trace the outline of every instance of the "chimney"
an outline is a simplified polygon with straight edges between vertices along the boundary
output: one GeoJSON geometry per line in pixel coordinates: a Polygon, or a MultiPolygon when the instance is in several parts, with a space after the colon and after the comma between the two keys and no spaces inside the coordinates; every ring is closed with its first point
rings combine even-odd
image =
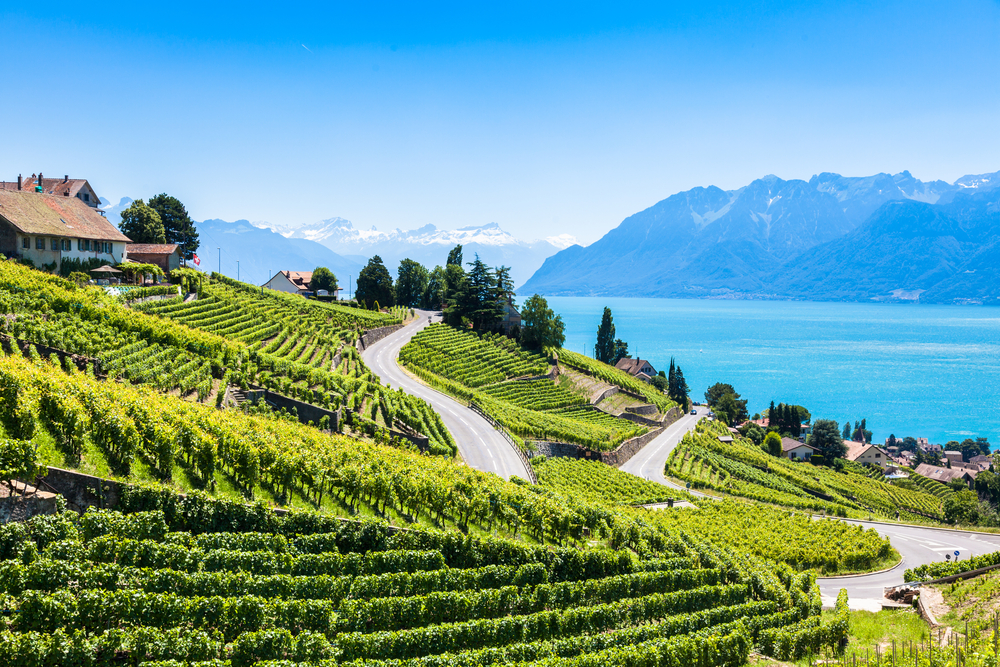
{"type": "Polygon", "coordinates": [[[17,188],[19,191],[22,190],[22,177],[19,173],[17,183],[18,187],[17,188]]]}
{"type": "Polygon", "coordinates": [[[42,185],[42,181],[43,177],[41,172],[40,171],[37,177],[37,183],[40,188],[42,185]]]}
{"type": "Polygon", "coordinates": [[[67,183],[68,181],[68,175],[65,175],[64,178],[64,183],[67,183]]]}

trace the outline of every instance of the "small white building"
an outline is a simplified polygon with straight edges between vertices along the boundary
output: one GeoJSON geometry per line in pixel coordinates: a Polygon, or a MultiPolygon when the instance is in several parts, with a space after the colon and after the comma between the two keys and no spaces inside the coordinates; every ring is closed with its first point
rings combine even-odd
{"type": "Polygon", "coordinates": [[[848,453],[848,459],[857,463],[864,465],[875,465],[884,469],[886,466],[891,464],[890,458],[888,452],[882,448],[874,445],[869,444],[861,448],[857,451],[848,453]]]}
{"type": "Polygon", "coordinates": [[[782,457],[795,461],[809,461],[813,455],[818,454],[818,449],[794,439],[782,437],[782,457]]]}
{"type": "Polygon", "coordinates": [[[312,276],[312,272],[280,271],[261,287],[289,293],[301,295],[308,291],[312,276]]]}

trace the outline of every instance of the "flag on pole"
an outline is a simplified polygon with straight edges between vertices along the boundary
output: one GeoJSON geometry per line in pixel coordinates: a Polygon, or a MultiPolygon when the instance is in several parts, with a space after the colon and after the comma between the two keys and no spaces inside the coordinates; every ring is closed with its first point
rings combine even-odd
{"type": "Polygon", "coordinates": [[[193,263],[197,266],[200,266],[200,259],[197,254],[192,253],[192,259],[193,263]]]}

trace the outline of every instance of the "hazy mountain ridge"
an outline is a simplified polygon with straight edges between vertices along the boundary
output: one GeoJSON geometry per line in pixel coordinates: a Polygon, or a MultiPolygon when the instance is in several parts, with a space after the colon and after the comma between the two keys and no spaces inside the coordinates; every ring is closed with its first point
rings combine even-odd
{"type": "Polygon", "coordinates": [[[476,253],[488,264],[510,266],[514,282],[520,284],[537,269],[547,257],[575,244],[575,238],[566,234],[543,240],[529,242],[518,239],[504,230],[495,222],[479,226],[468,226],[453,230],[444,230],[430,224],[411,230],[380,231],[373,227],[368,230],[356,229],[351,221],[337,217],[296,227],[279,226],[264,222],[251,223],[256,226],[270,229],[290,239],[305,239],[319,243],[344,257],[359,259],[379,255],[393,275],[401,259],[409,258],[419,262],[429,269],[444,264],[449,250],[457,244],[463,245],[464,257],[470,261],[476,253]]]}
{"type": "Polygon", "coordinates": [[[989,251],[998,227],[988,212],[1000,194],[1000,173],[964,176],[951,185],[942,181],[923,182],[906,172],[852,178],[824,172],[806,181],[765,176],[738,190],[726,191],[710,185],[679,193],[629,217],[588,248],[570,248],[550,257],[522,288],[522,292],[555,295],[617,295],[675,297],[913,300],[969,301],[992,298],[994,287],[1000,296],[1000,280],[995,271],[980,271],[975,289],[961,278],[963,266],[977,256],[985,268],[991,251],[1000,256],[1000,246],[989,251]],[[873,262],[852,259],[852,253],[873,255],[873,262]]]}

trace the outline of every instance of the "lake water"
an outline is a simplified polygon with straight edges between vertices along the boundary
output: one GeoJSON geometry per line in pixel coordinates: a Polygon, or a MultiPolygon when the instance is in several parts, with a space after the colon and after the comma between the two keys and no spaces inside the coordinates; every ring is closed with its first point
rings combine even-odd
{"type": "Polygon", "coordinates": [[[730,382],[747,402],[750,414],[766,409],[771,401],[800,404],[809,408],[814,418],[829,418],[841,423],[865,418],[877,443],[890,435],[924,437],[938,443],[984,435],[996,446],[1000,443],[1000,309],[925,305],[572,297],[549,297],[548,302],[566,323],[566,348],[591,356],[604,306],[611,307],[618,337],[628,342],[630,354],[649,360],[657,370],[668,370],[671,355],[681,367],[695,400],[703,401],[705,388],[716,382],[730,382]]]}

